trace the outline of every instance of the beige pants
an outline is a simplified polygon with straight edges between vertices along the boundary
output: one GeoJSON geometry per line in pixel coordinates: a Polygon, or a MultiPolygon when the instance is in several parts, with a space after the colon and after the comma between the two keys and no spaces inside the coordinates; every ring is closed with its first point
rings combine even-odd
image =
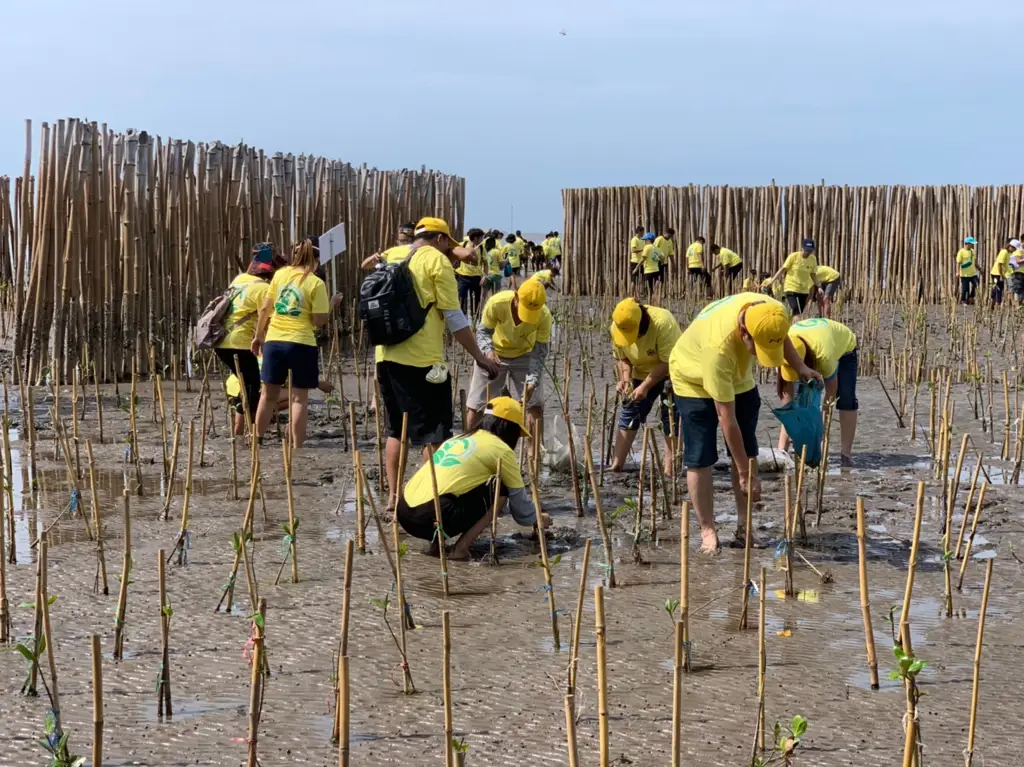
{"type": "MultiPolygon", "coordinates": [[[[489,400],[500,396],[507,380],[511,395],[518,401],[522,401],[525,379],[529,371],[531,354],[515,358],[500,358],[502,368],[497,378],[490,379],[487,373],[475,363],[467,399],[467,408],[474,410],[482,410],[489,400]]],[[[531,395],[527,409],[543,407],[542,375],[531,395]]]]}

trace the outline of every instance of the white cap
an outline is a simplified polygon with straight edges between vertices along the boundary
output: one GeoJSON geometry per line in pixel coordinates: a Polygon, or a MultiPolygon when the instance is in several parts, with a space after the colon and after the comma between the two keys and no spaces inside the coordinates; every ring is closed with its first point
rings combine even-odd
{"type": "Polygon", "coordinates": [[[1021,248],[1021,241],[1017,239],[1013,239],[1009,241],[1010,246],[1018,250],[1022,249],[1021,248]]]}

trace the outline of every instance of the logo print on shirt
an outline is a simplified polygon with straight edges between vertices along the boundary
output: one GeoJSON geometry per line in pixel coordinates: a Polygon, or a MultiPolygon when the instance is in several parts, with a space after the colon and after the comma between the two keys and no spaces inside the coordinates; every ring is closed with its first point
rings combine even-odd
{"type": "Polygon", "coordinates": [[[434,465],[441,468],[451,468],[459,466],[476,451],[476,440],[470,437],[463,437],[447,441],[433,454],[433,461],[434,465]]]}
{"type": "Polygon", "coordinates": [[[290,283],[279,292],[274,308],[276,315],[296,317],[301,314],[302,297],[302,293],[290,283]]]}

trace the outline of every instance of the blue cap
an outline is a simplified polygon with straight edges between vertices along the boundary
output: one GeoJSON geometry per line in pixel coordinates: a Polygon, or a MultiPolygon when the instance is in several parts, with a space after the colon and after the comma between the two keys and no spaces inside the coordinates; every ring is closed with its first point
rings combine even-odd
{"type": "Polygon", "coordinates": [[[648,231],[641,239],[645,241],[652,241],[655,239],[655,235],[653,233],[649,232],[648,231]]]}
{"type": "Polygon", "coordinates": [[[965,238],[964,242],[965,244],[976,245],[977,243],[976,239],[973,237],[968,236],[970,237],[965,238]]]}
{"type": "Polygon", "coordinates": [[[803,250],[808,251],[814,251],[816,246],[814,238],[805,238],[802,244],[803,250]]]}

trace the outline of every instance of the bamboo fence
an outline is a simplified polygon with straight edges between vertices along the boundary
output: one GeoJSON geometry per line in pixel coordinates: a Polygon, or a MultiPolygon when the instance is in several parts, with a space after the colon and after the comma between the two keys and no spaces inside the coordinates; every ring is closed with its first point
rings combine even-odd
{"type": "Polygon", "coordinates": [[[819,262],[840,270],[849,299],[862,300],[869,295],[888,301],[916,296],[919,301],[935,304],[952,298],[959,289],[955,255],[966,235],[978,238],[979,272],[985,279],[994,258],[1007,239],[1019,237],[1024,230],[1024,185],[971,187],[967,186],[778,186],[774,184],[760,187],[696,186],[676,187],[624,187],[563,189],[564,240],[563,271],[566,291],[579,295],[621,294],[629,291],[629,241],[637,225],[660,234],[669,226],[676,230],[676,256],[669,280],[669,291],[676,295],[686,290],[685,250],[698,235],[706,236],[705,267],[710,268],[710,244],[714,241],[739,253],[744,261],[744,278],[752,268],[774,274],[788,253],[799,249],[803,237],[816,238],[819,262]]]}
{"type": "Polygon", "coordinates": [[[344,294],[346,311],[350,311],[359,286],[359,262],[377,248],[390,244],[399,223],[426,215],[442,216],[461,235],[465,195],[465,179],[428,170],[384,171],[321,157],[266,152],[255,147],[159,138],[142,131],[113,132],[105,125],[73,118],[39,126],[37,172],[32,176],[33,132],[27,120],[24,174],[13,181],[0,176],[0,315],[13,323],[15,369],[36,383],[50,376],[67,383],[77,365],[88,371],[94,362],[101,382],[127,377],[134,360],[140,373],[149,373],[152,359],[158,372],[189,358],[192,328],[203,307],[247,264],[253,243],[270,240],[287,253],[297,237],[322,233],[339,223],[346,223],[347,251],[328,264],[329,289],[344,294]]]}

